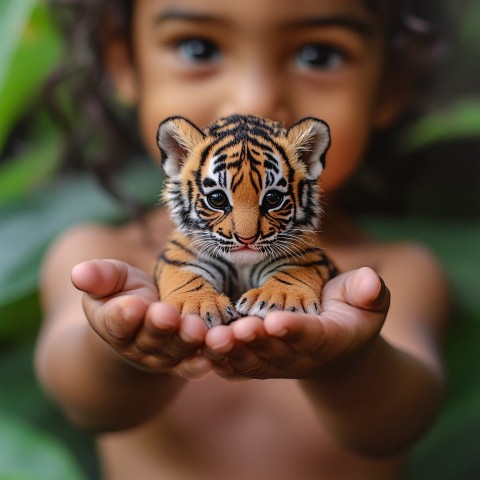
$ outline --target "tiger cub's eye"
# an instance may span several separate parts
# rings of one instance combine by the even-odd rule
[[[227,197],[223,192],[219,191],[215,191],[207,195],[207,200],[210,206],[216,209],[223,209],[229,206],[229,203]]]
[[[269,191],[264,197],[263,202],[266,207],[271,209],[279,206],[283,200],[284,196],[281,192],[273,190],[274,191]]]

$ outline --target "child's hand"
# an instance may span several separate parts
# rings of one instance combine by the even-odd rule
[[[85,292],[83,305],[87,318],[95,332],[126,360],[138,368],[148,372],[165,374],[189,379],[201,376],[209,371],[211,367],[210,361],[196,352],[203,343],[206,333],[204,322],[198,317],[187,316],[182,319],[174,308],[158,301],[158,292],[152,280],[142,271],[123,262],[112,260],[93,260],[76,265],[72,272],[72,281],[76,288]]]
[[[221,326],[211,329],[206,336],[205,354],[215,362],[214,369],[219,375],[228,378],[309,378],[335,371],[366,348],[378,336],[386,317],[389,305],[389,292],[378,275],[369,268],[362,268],[338,276],[327,283],[323,291],[322,312],[318,316],[285,312],[275,312],[268,315],[264,321],[256,317],[245,317],[228,326]]]

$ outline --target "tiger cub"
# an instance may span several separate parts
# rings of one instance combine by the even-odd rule
[[[160,124],[157,139],[161,154],[161,162],[167,178],[163,195],[176,229],[170,242],[159,258],[154,273],[162,301],[172,304],[183,314],[200,314],[208,327],[229,323],[240,316],[253,315],[263,317],[273,310],[288,310],[314,314],[319,312],[322,287],[335,273],[335,268],[325,255],[320,245],[317,231],[321,212],[321,194],[317,180],[325,167],[325,155],[330,143],[329,127],[323,121],[310,117],[302,119],[288,129],[275,122],[252,116],[232,115],[216,121],[203,131],[188,120],[179,116],[169,117]]]

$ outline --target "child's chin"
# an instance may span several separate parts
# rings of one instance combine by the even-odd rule
[[[265,259],[265,254],[257,250],[243,250],[237,251],[230,252],[225,256],[226,260],[233,264],[246,265],[255,264],[259,263]]]

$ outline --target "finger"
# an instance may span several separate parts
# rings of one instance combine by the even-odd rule
[[[162,339],[163,341],[154,346],[156,354],[164,359],[165,364],[176,365],[181,362],[186,358],[197,352],[203,343],[207,329],[204,322],[199,316],[193,315],[188,315],[180,318],[179,327],[170,337]],[[178,317],[178,312],[175,313]]]
[[[323,306],[322,311],[318,318],[320,319],[324,329],[325,335],[329,343],[336,343],[346,350],[355,348],[364,344],[378,335],[385,321],[388,312],[390,301],[390,293],[383,281],[372,269],[364,267],[343,274],[326,284],[323,294]]]
[[[164,303],[156,302],[150,305],[146,311],[144,322],[136,336],[133,347],[140,352],[148,354],[160,353],[167,343],[168,344],[180,328],[181,321],[179,313],[173,306]]]
[[[143,327],[138,334],[135,343],[135,347],[141,351],[147,353],[156,353],[169,358],[175,363],[181,359],[195,352],[203,344],[207,329],[204,322],[200,317],[192,315],[181,317],[178,312],[173,306],[163,303],[158,302],[151,305],[147,312],[145,323]]]
[[[208,330],[206,338],[203,353],[214,362],[214,371],[220,376],[227,379],[234,379],[244,374],[248,377],[250,375],[255,378],[253,369],[248,366],[242,370],[242,367],[239,360],[244,356],[248,355],[248,359],[245,360],[249,365],[258,364],[259,360],[258,357],[254,358],[248,350],[244,343],[237,341],[233,332],[231,326],[218,326]]]
[[[220,377],[226,380],[232,381],[237,380],[245,380],[246,378],[238,374],[232,364],[227,360],[226,360],[221,363],[214,362],[212,366],[212,370]]]
[[[133,296],[125,296],[117,297],[103,304],[95,304],[86,294],[84,297],[84,308],[88,319],[93,329],[104,339],[110,344],[118,346],[123,346],[132,343],[143,324],[148,305],[142,298]]]
[[[292,351],[298,354],[306,355],[314,353],[323,348],[326,339],[324,322],[320,321],[318,316],[300,313],[279,311],[280,312],[273,312],[266,317],[264,321],[264,327],[267,334],[272,337],[276,338],[289,345],[290,355],[292,355]]]
[[[231,326],[222,325],[211,328],[207,332],[205,338],[205,345],[203,349],[205,355],[209,358],[216,362],[220,362],[224,360],[227,353],[234,347],[235,339]]]
[[[158,293],[155,285],[150,277],[143,271],[124,262],[108,259],[110,260],[93,260],[81,263],[75,266],[72,270],[71,280],[76,288],[83,291],[88,294],[94,299],[104,299],[119,294],[133,293],[141,294],[152,301],[158,300]]]
[[[198,379],[204,376],[209,373],[212,369],[212,363],[209,359],[204,356],[200,355],[194,355],[183,360],[176,365],[173,370],[173,374],[177,376],[186,380],[193,380]]]
[[[71,276],[72,282],[76,288],[85,292],[96,298],[100,298],[110,296],[123,290],[127,278],[128,266],[122,262],[102,260],[91,260],[77,265],[73,268]]]
[[[259,378],[282,377],[287,376],[282,368],[261,357],[250,345],[256,345],[261,349],[267,350],[266,344],[268,340],[263,329],[258,327],[261,320],[255,317],[247,317],[233,323],[229,326],[218,327],[210,330],[207,334],[204,351],[205,355],[214,362],[214,371],[220,376],[229,380],[243,378]],[[236,334],[247,339],[247,344],[238,338]],[[269,339],[273,342],[277,339]]]
[[[233,346],[225,355],[225,360],[219,363],[220,369],[223,369],[223,375],[230,377],[241,376],[247,378],[253,378],[257,379],[264,378],[268,378],[277,376],[273,371],[269,364],[241,342],[235,342]]]
[[[364,267],[359,269],[351,276],[347,278],[345,289],[347,302],[356,307],[373,311],[382,311],[389,307],[390,293],[383,280],[378,274],[368,267]]]
[[[382,279],[371,269],[367,267],[362,268],[345,273],[333,279],[325,285],[323,296],[324,308],[329,301],[339,301],[364,310],[382,312],[388,310],[390,298],[390,294]]]
[[[265,336],[262,320],[258,317],[244,317],[227,326],[221,325],[213,328],[208,331],[205,340],[206,347],[214,354],[223,356],[229,352],[235,345],[237,339],[243,343],[252,342],[258,337]]]
[[[264,321],[257,317],[246,317],[232,324],[233,333],[236,339],[246,344],[249,349],[256,355],[269,363],[281,368],[289,368],[297,355],[297,352],[291,348],[289,344],[282,340],[268,334],[264,327]]]

